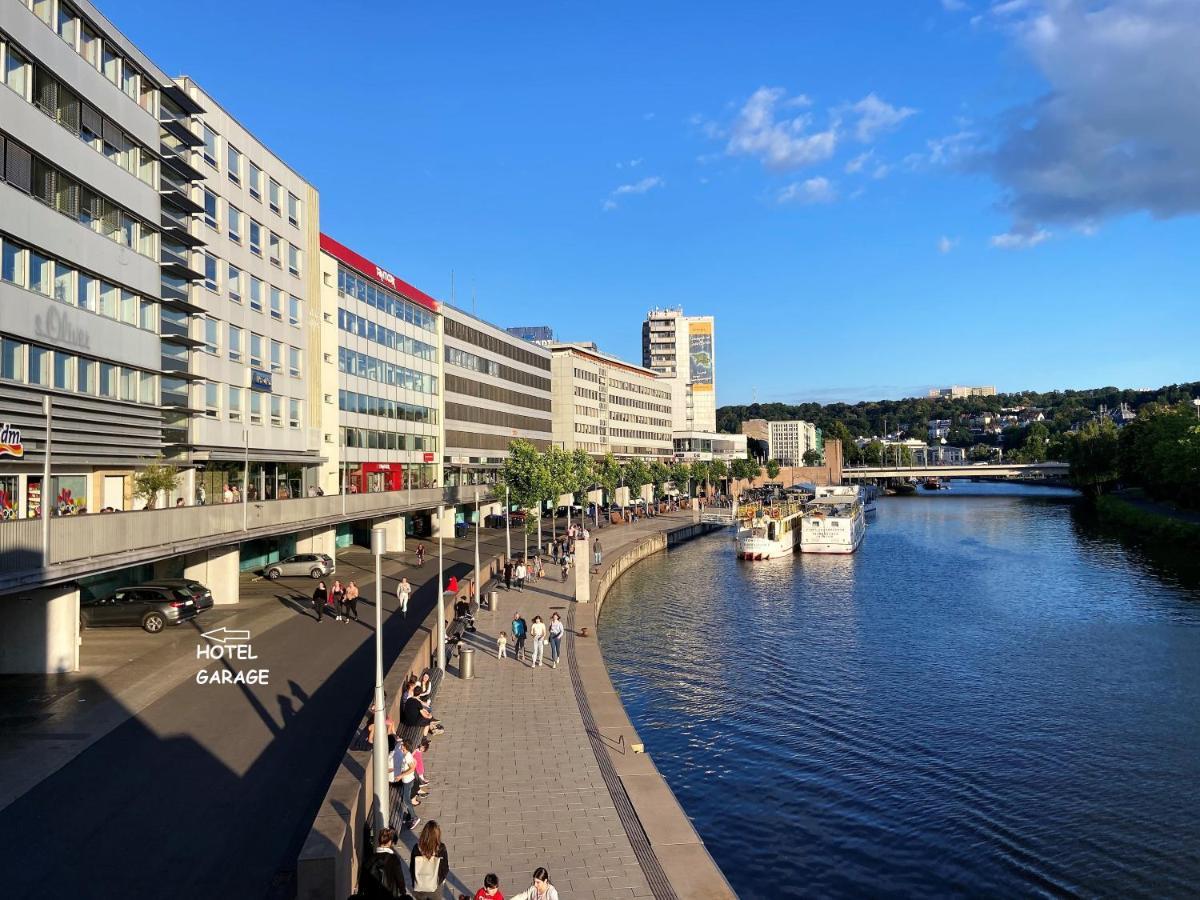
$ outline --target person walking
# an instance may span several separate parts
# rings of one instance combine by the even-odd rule
[[[412,754],[412,745],[406,736],[398,742],[393,753],[392,767],[394,774],[394,783],[400,791],[399,811],[401,816],[400,827],[407,827],[415,829],[420,820],[416,815],[412,802],[416,773],[415,760]]]
[[[514,575],[516,579],[518,591],[523,593],[524,582],[528,573],[524,560],[520,560],[517,564]]]
[[[511,559],[507,559],[504,568],[504,578],[506,591],[511,591],[514,567],[513,561]]]
[[[555,611],[552,615],[548,630],[551,653],[551,667],[556,668],[560,656],[561,648],[561,641],[565,631],[564,624],[559,614]]]
[[[406,578],[402,577],[397,586],[397,598],[402,616],[406,617],[408,604],[411,594],[411,587]]]
[[[345,591],[345,603],[347,614],[347,622],[351,617],[355,622],[359,622],[357,611],[357,604],[359,596],[359,589],[355,581],[350,580]]]
[[[330,591],[330,601],[333,606],[335,611],[336,621],[340,622],[344,621],[344,604],[345,590],[340,580],[335,580]]]
[[[561,581],[566,582],[568,578],[570,568],[568,558],[564,552],[561,563]]]
[[[317,621],[321,623],[323,616],[323,612],[328,599],[328,592],[324,581],[320,581],[312,594],[312,605]]]
[[[511,627],[511,631],[514,642],[514,658],[519,660],[524,661],[524,652],[526,637],[526,622],[521,616],[519,612],[515,612]]]
[[[507,636],[505,632],[501,632],[497,638],[497,659],[504,659],[506,656],[506,649],[508,641]]]
[[[367,865],[360,891],[360,895],[371,900],[385,900],[385,898],[403,898],[406,893],[406,884],[402,864],[395,850],[396,830],[385,826],[380,832],[376,849],[372,859]]]
[[[533,874],[533,880],[530,888],[512,897],[511,900],[559,900],[559,896],[554,886],[552,885],[548,871],[543,867],[538,867]]]
[[[442,887],[449,874],[448,852],[441,838],[441,831],[436,821],[431,820],[423,827],[410,859],[410,875],[412,882],[414,900],[439,900]]]
[[[425,547],[423,543],[418,543],[416,551],[417,563],[418,567],[423,566],[425,554]]]
[[[538,667],[542,665],[547,634],[547,627],[539,615],[535,615],[530,630],[533,645],[531,661],[531,667]]]
[[[595,542],[593,550],[594,562],[597,573],[601,565],[603,556],[602,553],[602,547],[598,538]]]

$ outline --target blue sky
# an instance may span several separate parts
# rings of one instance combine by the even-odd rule
[[[654,304],[716,315],[717,402],[854,400],[912,395],[933,384],[989,383],[1004,389],[1155,385],[1198,379],[1200,240],[1200,17],[1194,0],[905,0],[901,2],[579,3],[207,2],[203,18],[127,0],[102,0],[101,9],[168,72],[189,74],[321,191],[322,229],[432,294],[448,300],[453,268],[459,305],[469,309],[473,284],[480,315],[501,325],[551,324],[562,339],[595,339],[602,348],[637,361],[643,313]]]

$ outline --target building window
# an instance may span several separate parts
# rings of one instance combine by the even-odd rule
[[[139,392],[139,402],[152,405],[159,405],[158,388],[158,376],[149,373],[143,372],[140,377]]]
[[[159,308],[157,303],[150,299],[142,298],[140,301],[139,322],[139,326],[144,329],[155,333],[159,333]]]
[[[26,283],[25,269],[26,263],[26,251],[10,241],[5,241],[0,252],[0,277],[5,281],[24,287]]]
[[[66,3],[60,2],[58,13],[56,29],[61,38],[74,49],[79,21],[75,12]]]
[[[293,377],[301,377],[301,352],[299,348],[289,345],[288,350],[288,365],[289,375]]]
[[[242,227],[242,213],[235,207],[231,205],[227,205],[227,220],[228,234],[230,239],[238,244],[242,243],[241,231]]]
[[[288,403],[289,423],[289,427],[293,429],[300,429],[300,401],[296,399],[289,399]]]
[[[97,369],[98,365],[96,361],[79,357],[77,371],[77,390],[82,394],[95,395],[97,387]]]
[[[205,224],[214,229],[218,229],[218,206],[216,194],[210,190],[206,189],[203,192],[204,219]]]
[[[249,247],[251,252],[260,257],[262,256],[262,240],[261,236],[262,230],[262,226],[256,221],[250,218],[249,227]]]
[[[229,331],[228,350],[228,356],[231,362],[242,362],[243,344],[243,329],[230,323],[228,330]]]
[[[283,292],[275,286],[270,286],[270,316],[272,319],[282,321],[283,317]]]
[[[94,68],[99,68],[101,39],[86,23],[81,23],[80,52],[88,63]]]
[[[230,299],[234,302],[238,303],[242,303],[241,290],[241,270],[230,263],[227,274],[228,286]]]
[[[270,402],[271,426],[282,427],[283,423],[282,418],[282,402],[283,398],[277,395],[270,395]]]
[[[274,340],[270,340],[270,371],[273,373],[281,373],[283,370],[283,346],[281,342]]]
[[[255,276],[250,275],[250,296],[249,305],[252,310],[261,313],[263,310],[263,282]]]
[[[248,188],[250,196],[254,199],[261,201],[262,175],[262,171],[257,165],[250,161],[248,165]]]
[[[24,99],[29,100],[27,91],[30,83],[30,66],[27,60],[9,44],[7,48],[4,65],[4,83]]]
[[[206,124],[201,124],[201,134],[203,141],[203,155],[205,162],[214,169],[218,169],[217,154],[217,134]]]
[[[210,381],[205,384],[205,415],[210,418],[219,418],[220,410],[219,401],[220,385]]]
[[[250,413],[250,423],[253,425],[261,425],[263,420],[262,407],[262,402],[263,394],[255,391],[249,391]]]
[[[135,69],[126,62],[123,67],[122,86],[123,91],[132,99],[137,101],[139,93],[139,75]]]
[[[29,348],[28,361],[28,384],[48,387],[50,374],[50,351],[32,344]]]
[[[115,85],[119,86],[120,82],[121,59],[113,51],[110,45],[104,41],[101,52],[102,70],[104,75]]]
[[[25,345],[8,338],[0,338],[0,378],[16,381],[24,381],[24,357]]]
[[[227,392],[227,410],[229,420],[233,422],[242,422],[242,414],[243,389],[229,384]]]
[[[268,188],[268,204],[271,211],[277,214],[281,214],[281,185],[274,179],[270,177]]]
[[[300,299],[294,296],[289,296],[288,307],[288,316],[289,324],[296,326],[300,326],[301,314],[301,303]]]
[[[242,154],[232,145],[227,143],[226,147],[227,151],[227,173],[230,181],[239,185],[241,184]]]
[[[137,398],[138,377],[139,373],[134,369],[123,367],[120,374],[120,397],[123,401],[132,402],[136,402]]]
[[[252,332],[250,340],[250,366],[261,369],[263,365],[263,347],[264,339],[261,335]]]
[[[100,375],[99,390],[100,396],[107,398],[116,398],[117,394],[117,378],[119,367],[105,362],[101,362],[100,367]]]
[[[204,252],[204,284],[205,288],[213,292],[218,292],[218,259],[210,253]]]
[[[291,274],[299,276],[301,273],[301,260],[302,254],[298,247],[288,244],[288,267]]]
[[[204,349],[207,353],[214,355],[219,355],[219,343],[220,321],[211,317],[207,317],[204,321],[204,340],[205,344]]]
[[[53,297],[57,300],[69,303],[74,295],[74,289],[75,271],[60,263],[55,266],[54,287]]]
[[[61,351],[54,353],[53,378],[53,388],[64,391],[73,391],[75,388],[76,358]]]
[[[95,312],[97,308],[97,299],[99,283],[95,278],[81,271],[77,280],[76,305],[80,308]]]
[[[277,267],[281,267],[281,256],[280,237],[273,232],[268,232],[268,258],[271,264]]]
[[[34,291],[49,296],[51,292],[51,281],[52,265],[49,259],[36,252],[30,252],[29,288]]]
[[[289,192],[287,196],[288,221],[293,225],[299,227],[300,223],[300,199],[293,194]]]

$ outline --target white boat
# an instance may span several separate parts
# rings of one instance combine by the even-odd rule
[[[847,554],[855,552],[861,544],[866,531],[864,505],[859,496],[859,489],[853,485],[818,489],[818,494],[806,504],[800,527],[800,551],[806,553]]]
[[[836,485],[834,486],[822,486],[815,489],[815,497],[857,497],[863,508],[864,514],[869,516],[877,511],[876,501],[878,494],[878,488],[874,485]]]
[[[797,545],[803,509],[800,505],[786,503],[767,506],[756,506],[741,517],[736,530],[734,542],[736,555],[739,559],[752,560],[772,559],[793,554]]]

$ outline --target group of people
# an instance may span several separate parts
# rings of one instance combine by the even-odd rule
[[[561,642],[566,629],[560,615],[556,612],[552,613],[549,625],[539,615],[535,615],[532,623],[528,623],[519,611],[514,613],[511,628],[514,658],[522,662],[528,661],[531,667],[540,667],[544,660],[546,643],[550,646],[550,666],[555,669],[561,654]],[[507,659],[508,634],[502,631],[497,638],[497,659]],[[527,643],[531,645],[531,651],[528,657],[526,651]]]
[[[355,581],[351,580],[344,586],[340,580],[335,580],[329,589],[323,580],[319,582],[312,595],[312,605],[317,621],[321,621],[331,607],[338,622],[359,621],[357,606],[359,595],[359,589]]]

